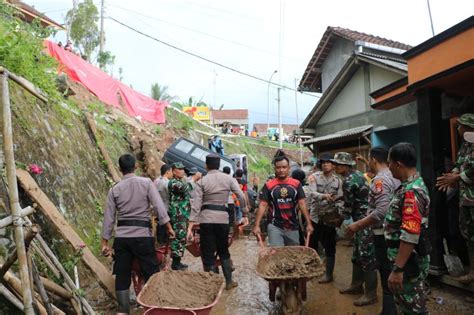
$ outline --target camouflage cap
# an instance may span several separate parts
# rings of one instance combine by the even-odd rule
[[[356,163],[353,159],[351,154],[346,152],[338,152],[338,154],[337,152],[332,160],[330,161],[336,164],[346,165],[350,166],[354,166]]]
[[[466,126],[470,128],[474,128],[474,114],[472,113],[465,113],[457,119],[457,122],[462,125]]]
[[[172,168],[175,169],[184,169],[185,167],[183,163],[181,162],[176,162],[172,164]]]

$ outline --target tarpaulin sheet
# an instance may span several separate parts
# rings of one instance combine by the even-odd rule
[[[45,43],[48,53],[56,59],[61,64],[60,71],[66,73],[72,80],[82,84],[103,102],[113,107],[120,108],[120,104],[119,99],[121,99],[129,115],[136,117],[140,117],[144,120],[155,123],[165,123],[164,109],[168,104],[163,101],[157,101],[136,91],[119,81],[114,79],[103,71],[74,54],[65,50],[53,42],[49,41],[45,41]]]

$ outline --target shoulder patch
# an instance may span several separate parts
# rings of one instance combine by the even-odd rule
[[[384,192],[383,191],[383,179],[379,178],[381,179],[377,179],[374,184],[375,190],[375,192],[380,193]]]

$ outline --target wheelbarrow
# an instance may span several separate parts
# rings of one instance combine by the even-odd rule
[[[201,257],[200,243],[199,224],[195,224],[192,229],[193,233],[193,241],[191,242],[186,245],[186,249],[195,257]],[[228,246],[230,247],[233,241],[233,237],[232,233],[229,232],[228,241]],[[221,264],[216,252],[216,267],[220,266]]]
[[[137,295],[137,302],[145,308],[144,315],[209,315],[211,311],[212,307],[214,307],[218,302],[221,295],[223,291],[224,285],[223,281],[216,296],[212,303],[205,305],[201,307],[188,308],[168,307],[159,307],[155,305],[149,305],[143,302],[143,299],[141,295]],[[149,284],[147,283],[144,288],[144,292]]]
[[[132,281],[134,289],[136,296],[138,296],[145,284],[145,281],[142,276],[138,259],[135,258],[132,263]],[[169,266],[167,256],[168,258],[171,252],[168,242],[166,245],[159,247],[155,248],[156,256],[160,270],[168,270]]]
[[[266,247],[263,242],[261,235],[257,233],[257,238],[261,249],[258,257],[256,269],[256,274],[269,282],[269,298],[273,303],[276,299],[276,292],[278,288],[281,294],[282,310],[282,314],[301,314],[303,301],[306,301],[307,293],[306,284],[308,280],[322,275],[324,271],[321,260],[316,251],[309,247],[309,233],[305,241],[305,246],[292,246]],[[297,255],[303,254],[310,260],[300,261],[295,261],[295,264],[304,264],[309,261],[313,261],[317,267],[313,270],[308,270],[308,272],[296,275],[291,273],[285,275],[284,273],[276,275],[269,273],[269,267],[281,260],[282,253],[293,253]],[[286,266],[290,269],[296,266]]]

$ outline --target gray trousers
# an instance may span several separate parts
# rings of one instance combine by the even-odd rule
[[[268,240],[269,246],[296,246],[300,245],[299,240],[299,230],[284,230],[270,223],[267,228],[268,236]]]

